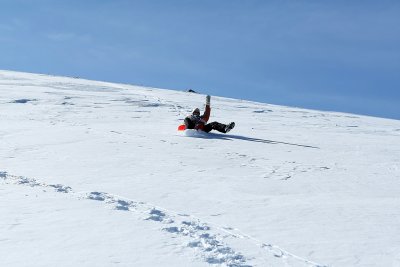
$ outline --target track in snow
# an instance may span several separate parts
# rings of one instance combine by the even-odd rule
[[[9,183],[34,187],[41,187],[54,189],[55,192],[70,194],[74,197],[80,199],[99,201],[106,206],[116,210],[134,212],[142,216],[144,220],[155,222],[160,224],[161,230],[174,235],[182,237],[186,242],[184,245],[195,250],[204,261],[210,264],[215,264],[232,267],[246,267],[253,266],[252,262],[259,263],[260,259],[256,259],[244,256],[242,253],[236,251],[223,240],[228,239],[238,239],[244,242],[250,242],[254,245],[254,250],[259,250],[263,258],[262,260],[266,265],[271,258],[275,260],[278,258],[282,260],[282,265],[290,266],[293,264],[296,266],[324,266],[295,255],[275,245],[264,243],[242,232],[238,229],[207,223],[196,217],[185,214],[181,214],[143,202],[136,201],[119,196],[103,192],[74,192],[71,187],[59,184],[47,184],[34,179],[21,176],[16,176],[0,171],[0,177],[6,184]]]

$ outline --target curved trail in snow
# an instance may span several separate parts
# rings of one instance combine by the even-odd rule
[[[0,170],[0,178],[7,184],[15,184],[33,187],[43,187],[50,188],[57,192],[69,194],[79,199],[86,199],[98,201],[104,203],[104,205],[116,210],[129,211],[134,212],[142,216],[144,220],[152,221],[160,224],[161,230],[180,237],[184,240],[183,245],[195,250],[196,254],[206,262],[210,264],[218,264],[223,266],[236,267],[243,267],[256,266],[262,264],[261,266],[268,265],[270,261],[280,259],[282,265],[291,266],[324,266],[293,254],[283,249],[278,246],[266,243],[242,232],[238,229],[207,222],[202,219],[192,215],[183,214],[148,203],[139,201],[114,194],[94,191],[85,191],[77,192],[73,191],[71,187],[60,184],[49,184],[37,181],[36,179],[12,175]],[[253,244],[262,258],[248,257],[237,251],[227,244],[226,239],[238,239]]]

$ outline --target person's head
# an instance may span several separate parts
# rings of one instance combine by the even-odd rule
[[[200,112],[199,108],[195,108],[192,112],[193,115],[200,116]]]

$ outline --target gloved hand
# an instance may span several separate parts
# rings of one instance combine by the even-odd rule
[[[209,95],[207,95],[206,98],[206,105],[210,105],[210,100],[211,96]]]

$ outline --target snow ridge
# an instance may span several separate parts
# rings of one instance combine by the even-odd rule
[[[282,264],[289,265],[294,260],[296,260],[295,266],[323,266],[290,253],[277,246],[262,242],[250,236],[243,233],[238,229],[206,223],[192,215],[181,214],[146,203],[133,200],[104,192],[74,192],[71,187],[59,184],[48,184],[40,182],[35,179],[22,176],[11,175],[4,171],[0,171],[0,178],[7,184],[14,184],[35,187],[53,188],[56,192],[69,194],[76,198],[98,201],[104,203],[107,207],[117,210],[134,212],[142,216],[144,220],[150,221],[161,224],[160,230],[180,237],[185,241],[184,246],[194,249],[197,256],[208,263],[231,267],[245,267],[256,266],[250,263],[256,259],[246,257],[241,253],[236,251],[225,242],[224,239],[235,238],[253,242],[260,249],[269,252],[264,254],[264,262],[268,262],[271,257],[276,259],[279,258],[283,260]]]

